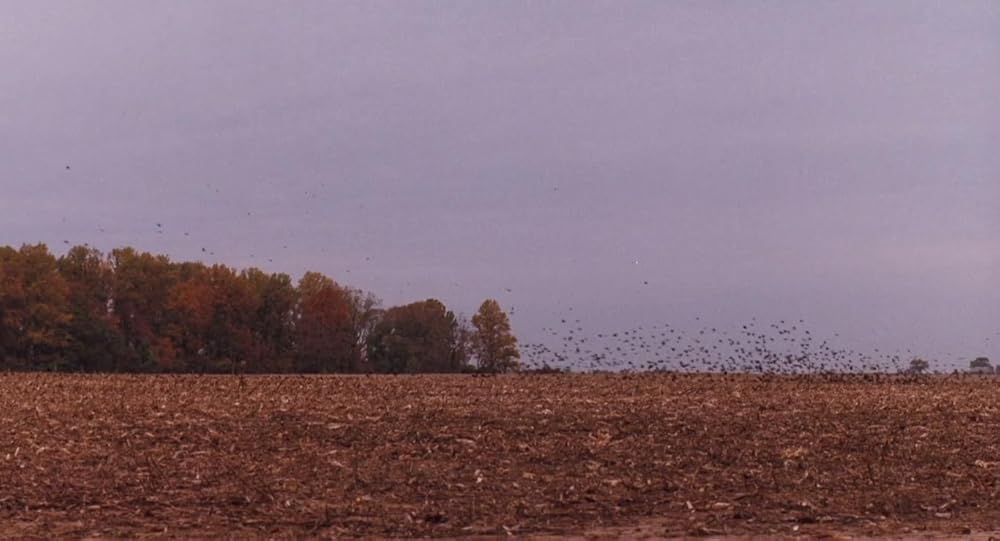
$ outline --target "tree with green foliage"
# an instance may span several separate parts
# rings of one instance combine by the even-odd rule
[[[388,309],[373,329],[368,339],[368,356],[375,371],[385,373],[411,373],[426,372],[443,373],[464,371],[468,365],[468,358],[460,343],[463,335],[459,320],[437,299],[426,300]]]
[[[346,288],[350,304],[350,326],[352,333],[351,349],[352,371],[359,372],[369,372],[373,370],[368,355],[368,339],[385,312],[381,308],[381,300],[373,294],[352,288]]]
[[[994,369],[991,364],[989,359],[986,357],[977,357],[970,362],[970,371],[977,373],[993,373]]]
[[[124,355],[124,339],[114,320],[111,310],[113,271],[109,262],[98,249],[85,246],[76,246],[58,260],[58,268],[68,287],[68,300],[72,318],[69,329],[70,344],[67,350],[66,364],[76,370],[88,372],[105,372],[113,370],[117,359]]]
[[[929,369],[929,362],[921,358],[915,358],[911,360],[910,365],[908,370],[910,373],[921,374],[925,372]]]
[[[252,268],[242,272],[241,277],[246,283],[253,298],[256,310],[251,322],[251,328],[256,346],[252,358],[247,359],[247,372],[283,372],[291,370],[293,361],[292,357],[295,343],[295,313],[298,302],[298,291],[288,274],[267,274],[258,269]]]

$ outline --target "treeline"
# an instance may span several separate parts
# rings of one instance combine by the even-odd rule
[[[191,262],[173,262],[167,257],[120,247],[107,254],[87,246],[72,247],[65,256],[56,258],[44,244],[0,248],[0,369],[100,372],[395,373],[517,370],[520,358],[507,316],[494,299],[485,301],[470,322],[461,320],[436,298],[386,309],[373,294],[342,285],[321,273],[308,272],[296,283],[286,274]]]

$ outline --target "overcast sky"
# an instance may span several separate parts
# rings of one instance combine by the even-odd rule
[[[515,310],[512,322],[525,342],[570,312],[592,333],[657,322],[683,324],[697,317],[726,326],[750,319],[805,318],[816,333],[839,334],[845,347],[913,348],[932,356],[1000,355],[1000,4],[992,1],[768,2],[523,2],[29,1],[0,3],[0,246],[44,241],[60,254],[71,244],[89,243],[107,251],[122,244],[171,256],[290,273],[316,270],[380,295],[388,306],[434,296],[468,315],[488,296]]]

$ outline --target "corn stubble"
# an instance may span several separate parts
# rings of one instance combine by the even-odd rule
[[[0,376],[0,537],[47,538],[60,536],[283,537],[530,535],[580,534],[601,527],[657,523],[650,535],[811,534],[848,531],[875,535],[921,529],[959,534],[983,530],[1000,522],[995,506],[999,468],[1000,390],[992,378],[843,378],[685,375],[393,376],[99,376],[10,374]]]

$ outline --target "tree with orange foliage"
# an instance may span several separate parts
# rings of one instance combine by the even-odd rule
[[[224,265],[214,265],[200,270],[192,269],[190,277],[176,285],[171,292],[169,307],[174,320],[166,334],[160,337],[158,356],[161,360],[161,368],[169,370],[163,363],[181,361],[185,369],[203,371],[243,371],[248,360],[257,358],[251,325],[257,311],[256,301],[246,281],[232,269]],[[174,346],[178,351],[171,351]]]
[[[65,365],[66,349],[70,343],[69,325],[73,318],[68,305],[68,287],[64,278],[59,274],[57,261],[44,244],[23,246],[17,251],[10,248],[0,249],[0,351],[4,365],[8,368],[62,370],[73,368]]]
[[[161,336],[165,336],[170,317],[168,309],[171,291],[178,278],[178,269],[165,255],[156,256],[147,252],[139,253],[131,248],[113,249],[110,258],[113,271],[111,308],[116,324],[122,333],[125,344],[125,355],[116,359],[114,370],[136,372],[157,370],[156,348]]]
[[[498,302],[493,299],[488,299],[481,304],[477,314],[473,316],[472,323],[476,330],[474,339],[475,349],[481,370],[492,373],[513,371],[520,368],[520,355],[517,345],[517,338],[513,335],[507,314],[502,310]]]
[[[299,301],[296,312],[295,325],[295,353],[296,369],[301,372],[321,373],[334,372],[352,372],[357,370],[354,343],[354,333],[352,327],[352,303],[348,291],[326,276],[315,272],[307,272],[299,282]]]

